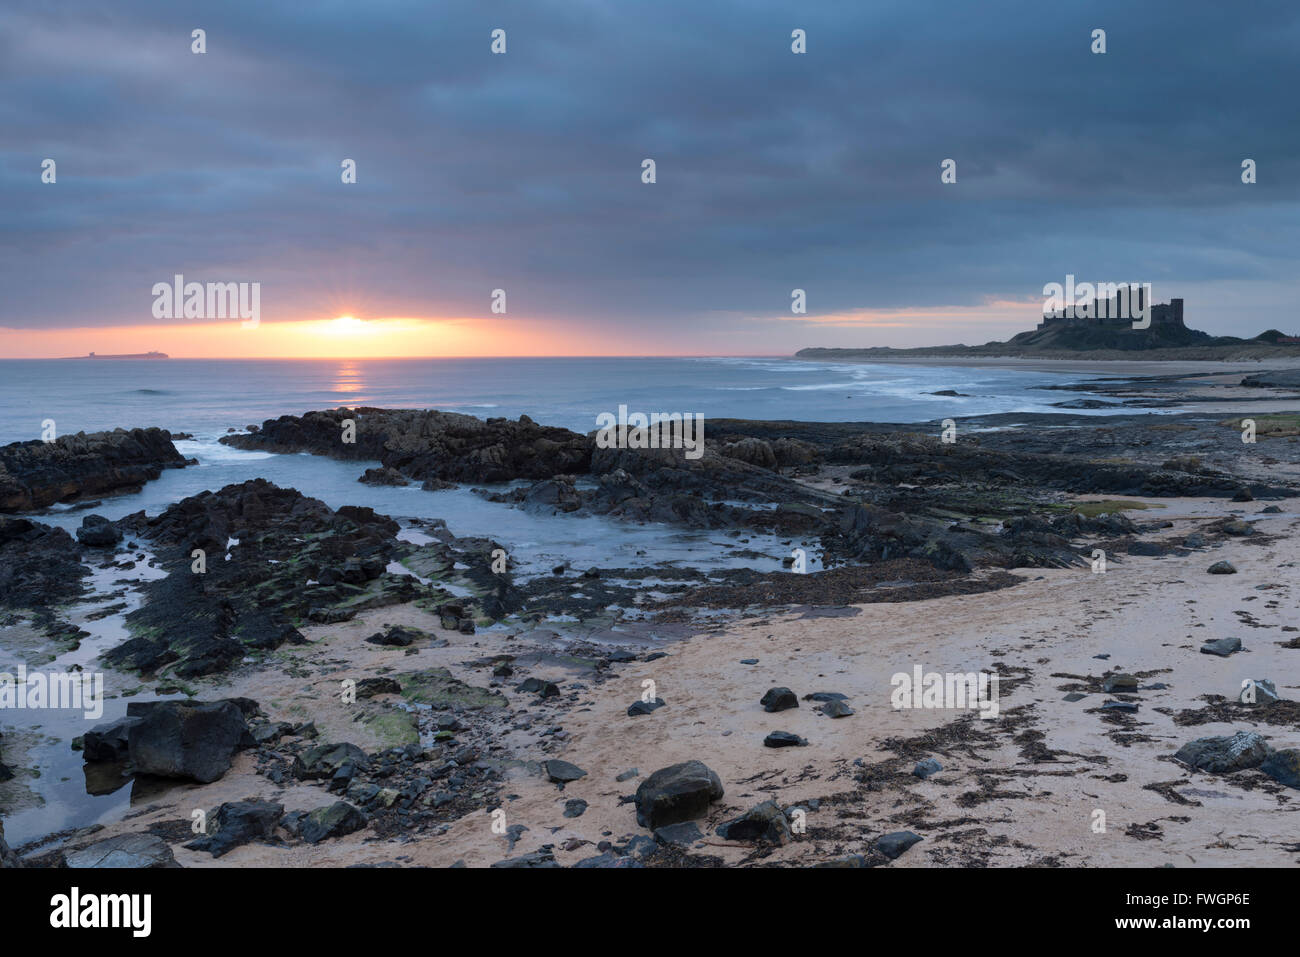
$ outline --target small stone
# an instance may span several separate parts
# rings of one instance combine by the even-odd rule
[[[585,800],[575,798],[566,801],[563,816],[566,818],[576,818],[581,817],[589,805]]]
[[[1221,560],[1211,565],[1207,570],[1209,574],[1220,575],[1236,574],[1237,570],[1231,562],[1225,560]]]
[[[627,708],[627,715],[632,717],[650,714],[659,708],[663,707],[666,703],[663,699],[655,698],[651,703],[640,699]]]
[[[565,761],[553,759],[542,762],[542,767],[545,774],[550,781],[561,785],[575,781],[585,776],[588,773],[577,766]]]
[[[1209,640],[1200,648],[1200,653],[1226,657],[1242,649],[1241,639],[1234,637]]]
[[[781,731],[773,731],[764,740],[764,746],[771,748],[778,748],[796,746],[807,746],[809,741],[792,733]]]
[[[942,766],[935,758],[926,758],[916,764],[912,772],[914,776],[922,779],[926,779],[933,775],[938,773],[943,770]]]
[[[655,829],[653,833],[655,840],[662,844],[684,846],[691,845],[704,838],[698,827],[692,820],[668,825]]]
[[[1102,688],[1103,692],[1112,694],[1117,692],[1122,693],[1135,692],[1138,687],[1138,679],[1130,674],[1118,674],[1108,677],[1104,682]]]
[[[876,842],[876,849],[890,859],[896,859],[912,846],[924,839],[918,835],[909,831],[891,832],[883,836]]]
[[[1254,704],[1267,705],[1283,700],[1277,692],[1274,682],[1268,679],[1248,679],[1248,683],[1243,687],[1239,697],[1239,702],[1245,704]]]
[[[822,705],[820,709],[822,713],[832,718],[840,718],[854,715],[856,712],[843,701],[839,700],[831,700]]]
[[[766,692],[760,701],[766,712],[772,713],[798,707],[798,699],[790,689],[785,687],[773,687]]]

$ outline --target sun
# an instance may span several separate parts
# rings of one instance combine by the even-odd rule
[[[350,315],[346,315],[335,318],[330,324],[330,328],[332,332],[343,333],[355,333],[363,330],[365,322]]]

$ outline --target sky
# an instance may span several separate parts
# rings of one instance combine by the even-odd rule
[[[1300,331],[1300,3],[1278,2],[1055,0],[788,0],[490,0],[342,3],[8,0],[0,7],[0,358],[162,350],[174,356],[589,355],[784,355],[806,346],[915,346],[1002,339],[1037,324],[1048,282],[1150,282],[1155,302],[1184,297],[1188,325],[1216,334],[1252,336],[1268,328]],[[208,315],[158,318],[154,286],[184,281],[259,283],[257,325]],[[792,313],[792,290],[804,289],[807,313]],[[1255,160],[1256,183],[1241,182],[1244,159]],[[792,52],[793,30],[805,31],[806,53]],[[193,30],[202,28],[207,52],[193,53]],[[1093,53],[1095,29],[1105,30],[1106,53]],[[341,181],[346,159],[356,161],[355,183]],[[655,183],[643,182],[643,160],[654,159]],[[55,160],[55,182],[42,182],[44,160]],[[505,30],[505,53],[491,51],[496,29]],[[504,313],[493,311],[494,290],[504,290]],[[956,182],[940,178],[951,158]]]

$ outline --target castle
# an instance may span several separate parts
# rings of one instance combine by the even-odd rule
[[[1101,327],[1130,325],[1133,321],[1140,318],[1147,303],[1147,289],[1141,285],[1125,286],[1109,285],[1098,286],[1098,290],[1113,291],[1113,295],[1107,299],[1096,297],[1066,308],[1044,313],[1042,321],[1036,329],[1041,330],[1060,325]],[[1149,304],[1151,326],[1170,326],[1185,328],[1183,314],[1184,299],[1174,297],[1169,303]]]

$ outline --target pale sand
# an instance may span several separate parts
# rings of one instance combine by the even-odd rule
[[[176,857],[184,866],[339,865],[409,859],[413,864],[482,866],[553,843],[566,865],[596,853],[594,843],[648,833],[636,825],[633,805],[618,803],[640,780],[617,783],[614,776],[632,766],[647,774],[675,762],[700,758],[720,775],[727,792],[701,824],[710,845],[701,851],[738,863],[753,849],[716,838],[711,828],[769,797],[785,805],[852,792],[851,808],[824,805],[807,815],[809,831],[765,860],[800,865],[868,851],[879,834],[909,828],[926,838],[890,866],[1025,865],[1053,857],[1070,866],[1255,866],[1295,864],[1300,832],[1300,796],[1250,771],[1232,778],[1189,771],[1167,759],[1187,740],[1254,727],[1279,748],[1300,746],[1300,728],[1238,722],[1177,727],[1170,716],[1211,692],[1234,698],[1245,678],[1272,678],[1284,698],[1300,698],[1300,651],[1278,645],[1297,636],[1280,628],[1298,622],[1292,590],[1299,553],[1294,514],[1256,516],[1262,504],[1168,499],[1164,510],[1133,513],[1138,520],[1169,519],[1176,525],[1163,535],[1180,538],[1203,520],[1238,511],[1268,534],[1288,536],[1262,547],[1237,540],[1183,557],[1112,557],[1108,571],[1024,569],[1029,580],[1009,590],[922,602],[864,605],[856,617],[800,619],[789,614],[730,622],[720,633],[670,645],[667,659],[616,666],[618,678],[590,686],[577,707],[546,705],[508,689],[512,707],[551,717],[537,725],[561,724],[571,737],[561,748],[543,752],[534,733],[514,732],[498,740],[523,761],[565,758],[589,773],[562,791],[522,765],[505,786],[506,823],[529,828],[511,853],[484,811],[454,821],[448,833],[375,842],[369,829],[313,847],[242,846],[219,860],[175,846]],[[374,746],[333,693],[339,677],[444,664],[469,684],[484,684],[488,674],[456,663],[510,647],[489,633],[467,636],[438,630],[429,615],[409,607],[373,611],[348,624],[308,629],[313,647],[286,650],[283,657],[317,665],[331,659],[350,663],[339,675],[296,679],[269,669],[202,692],[203,696],[251,695],[275,718],[313,717],[327,738]],[[892,710],[890,677],[919,663],[927,670],[968,672],[997,666],[1032,676],[1000,699],[1002,712],[1031,705],[1033,722],[1001,731],[999,722],[974,722],[990,741],[936,755],[945,771],[927,781],[908,777],[868,793],[854,785],[852,761],[876,762],[892,756],[879,743],[892,736],[911,737],[954,721],[954,711]],[[252,796],[275,797],[291,809],[316,807],[336,799],[319,787],[299,785],[284,793],[254,773],[246,754],[220,782],[168,791],[144,813],[108,827],[101,836],[189,817],[190,810]],[[1143,691],[1134,729],[1156,739],[1124,746],[1106,735],[1123,729],[1088,711],[1111,697],[1097,694],[1069,705],[1053,672],[1098,676],[1109,670],[1156,673],[1141,680],[1171,685],[1166,691]],[[757,702],[770,685],[786,685],[800,695],[824,689],[849,694],[856,716],[831,721],[802,700],[797,710],[767,715]],[[409,655],[360,643],[382,623],[401,620],[435,630],[453,645]],[[1059,760],[1034,764],[1011,737],[1038,730]],[[641,693],[646,678],[668,705],[649,716],[628,718],[624,711]],[[1229,635],[1241,636],[1247,651],[1223,659],[1198,653],[1202,641]],[[761,745],[770,730],[792,731],[809,739],[810,747],[773,750]],[[991,771],[997,796],[969,807],[957,803]],[[1172,802],[1142,785],[1167,781],[1200,806]],[[1234,561],[1241,574],[1211,577],[1205,568],[1222,557]],[[564,800],[577,797],[591,805],[577,820],[562,817]],[[1140,840],[1125,831],[1153,821],[1162,838]],[[539,668],[528,673],[573,685],[573,674]],[[1091,830],[1096,808],[1107,815],[1104,834]],[[572,837],[589,843],[572,852],[557,849]],[[1254,616],[1257,628],[1238,620],[1237,609]],[[905,824],[890,818],[920,810]]]

